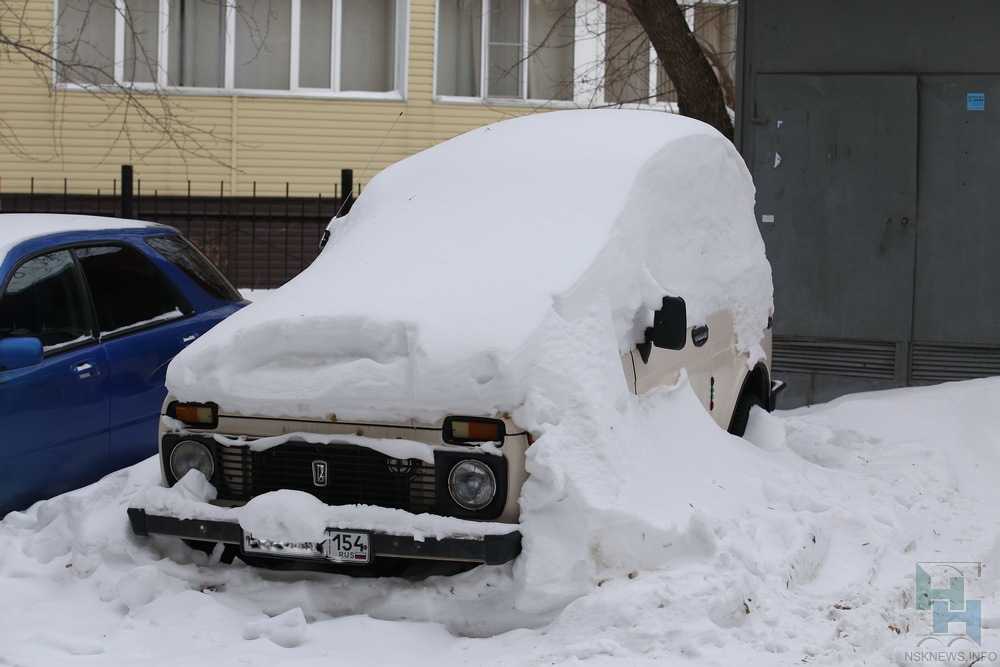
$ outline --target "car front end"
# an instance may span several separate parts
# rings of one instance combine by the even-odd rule
[[[363,572],[388,562],[427,560],[475,564],[500,564],[514,559],[520,551],[521,536],[518,527],[518,497],[525,478],[524,455],[531,438],[508,418],[449,416],[437,424],[385,424],[227,415],[212,403],[184,403],[168,398],[161,421],[159,451],[164,486],[172,487],[191,470],[198,470],[215,489],[214,508],[239,508],[261,495],[286,490],[309,494],[332,508],[354,508],[349,524],[328,525],[324,535],[313,540],[288,540],[244,530],[237,516],[163,512],[162,508],[130,507],[128,515],[136,535],[168,535],[205,544],[222,543],[227,552],[252,565],[276,568]],[[378,520],[391,510],[393,521]],[[428,519],[437,527],[428,532]]]

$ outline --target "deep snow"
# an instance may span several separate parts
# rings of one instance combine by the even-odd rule
[[[995,408],[1000,397],[1000,378],[852,396],[818,407],[772,415],[755,413],[748,442],[702,428],[684,405],[694,400],[684,384],[635,409],[670,412],[677,432],[696,436],[637,444],[635,467],[663,447],[660,485],[672,491],[636,487],[623,492],[669,504],[659,506],[680,528],[638,538],[627,526],[608,525],[607,563],[629,550],[641,551],[649,566],[617,571],[610,567],[578,591],[578,597],[549,609],[534,609],[515,567],[483,567],[456,577],[414,582],[281,573],[213,565],[173,540],[142,540],[129,534],[123,509],[159,477],[158,464],[152,459],[81,490],[6,516],[0,530],[0,665],[287,665],[372,664],[447,665],[621,664],[760,665],[843,664],[900,665],[930,629],[930,612],[914,609],[913,574],[917,561],[984,561],[984,578],[967,589],[984,601],[983,649],[998,650],[1000,589],[994,570],[1000,563],[998,524],[1000,445]],[[561,559],[560,535],[550,544],[536,546]],[[564,526],[570,542],[577,527]],[[535,597],[552,600],[551,590]]]

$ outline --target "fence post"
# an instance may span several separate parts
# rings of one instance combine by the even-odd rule
[[[341,169],[341,183],[340,187],[341,201],[339,208],[339,214],[343,215],[349,212],[353,202],[353,193],[354,189],[353,178],[353,169]]]
[[[121,165],[121,188],[120,217],[128,219],[133,217],[133,169],[132,165]]]

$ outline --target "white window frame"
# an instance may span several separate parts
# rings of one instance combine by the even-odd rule
[[[528,71],[527,60],[529,53],[530,0],[521,0],[522,38],[522,74],[519,83],[521,97],[490,97],[488,89],[489,63],[489,30],[490,0],[482,0],[480,73],[479,84],[479,96],[438,95],[437,88],[440,0],[436,0],[434,19],[434,39],[432,77],[433,100],[437,102],[464,104],[481,104],[485,102],[496,106],[523,106],[536,107],[541,104],[549,107],[574,108],[580,105],[574,100],[553,100],[532,98],[528,98]],[[589,0],[576,0],[577,11],[576,22],[576,43],[574,47],[574,90],[577,76],[576,68],[580,51],[582,21],[579,6]]]
[[[124,77],[125,55],[125,0],[115,0],[113,84],[87,84],[59,81],[55,60],[59,57],[57,52],[51,69],[55,89],[68,91],[119,90],[123,88],[138,91],[160,91],[172,94],[211,96],[297,97],[365,100],[406,101],[408,86],[408,66],[410,19],[410,0],[396,0],[394,59],[394,89],[386,92],[341,90],[340,53],[342,17],[342,0],[332,0],[331,24],[331,80],[329,88],[308,88],[299,86],[299,61],[301,0],[291,0],[290,57],[289,89],[243,89],[235,87],[235,38],[237,13],[235,0],[226,0],[224,48],[224,87],[173,86],[168,84],[170,0],[159,0],[159,26],[157,46],[157,83],[125,81]],[[59,0],[55,0],[52,29],[58,43]]]
[[[489,52],[489,24],[490,0],[482,0],[482,16],[480,90],[478,96],[437,95],[437,86],[440,0],[435,1],[433,80],[434,101],[439,103],[503,106],[519,106],[557,108],[572,108],[609,105],[605,100],[603,84],[604,75],[606,20],[606,6],[597,0],[576,0],[576,24],[574,54],[573,100],[551,100],[527,98],[528,67],[524,66],[521,84],[522,94],[520,98],[490,97],[488,92]],[[626,108],[656,109],[677,112],[677,103],[660,102],[655,99],[659,84],[659,72],[655,50],[650,43],[649,54],[649,102],[614,105]],[[530,0],[522,0],[524,60],[528,54],[528,34]],[[685,9],[685,17],[690,28],[694,30],[695,9],[691,6]],[[705,0],[710,4],[730,4],[728,0]],[[593,24],[596,18],[598,25],[596,31]]]

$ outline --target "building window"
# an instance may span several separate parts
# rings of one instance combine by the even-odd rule
[[[341,80],[343,89],[365,91],[388,91],[394,87],[395,58],[394,37],[396,29],[394,0],[342,0],[343,7],[342,11],[343,39]]]
[[[59,65],[57,71],[59,79],[66,82],[104,84],[113,82],[115,54],[115,41],[114,37],[116,5],[115,0],[62,0],[57,17],[58,45],[57,61]]]
[[[607,4],[605,40],[605,76],[604,99],[606,103],[617,104],[652,103],[677,103],[677,93],[662,64],[658,60],[644,31],[623,0],[609,0]],[[720,79],[728,106],[735,107],[735,72],[737,5],[734,0],[700,1],[685,9],[687,21]]]
[[[435,93],[438,97],[486,100],[574,101],[583,105],[661,105],[677,103],[676,93],[649,40],[625,0],[438,0]],[[720,78],[728,105],[735,105],[736,0],[681,0],[688,22]]]
[[[172,86],[221,88],[225,86],[226,17],[226,6],[223,2],[210,3],[203,0],[169,0],[168,84]]]
[[[642,27],[623,0],[608,0],[606,12],[605,49],[604,102],[611,104],[623,104],[650,103],[656,83],[651,81],[650,68],[652,52],[650,41]]]
[[[124,57],[124,80],[148,83],[156,83],[158,67],[158,44],[159,0],[124,0],[125,20]]]
[[[706,4],[698,5],[693,8],[693,30],[718,75],[728,106],[735,108],[735,75],[738,8],[734,2],[720,4]]]
[[[436,85],[436,95],[450,97],[551,100],[571,100],[573,95],[576,2],[572,0],[439,0]]]
[[[291,12],[291,0],[236,0],[235,53],[235,88],[247,89],[283,90],[290,88]]]
[[[79,84],[115,84],[142,87],[208,88],[241,91],[401,94],[406,0],[57,0],[57,60],[68,64],[57,71],[59,82]]]

